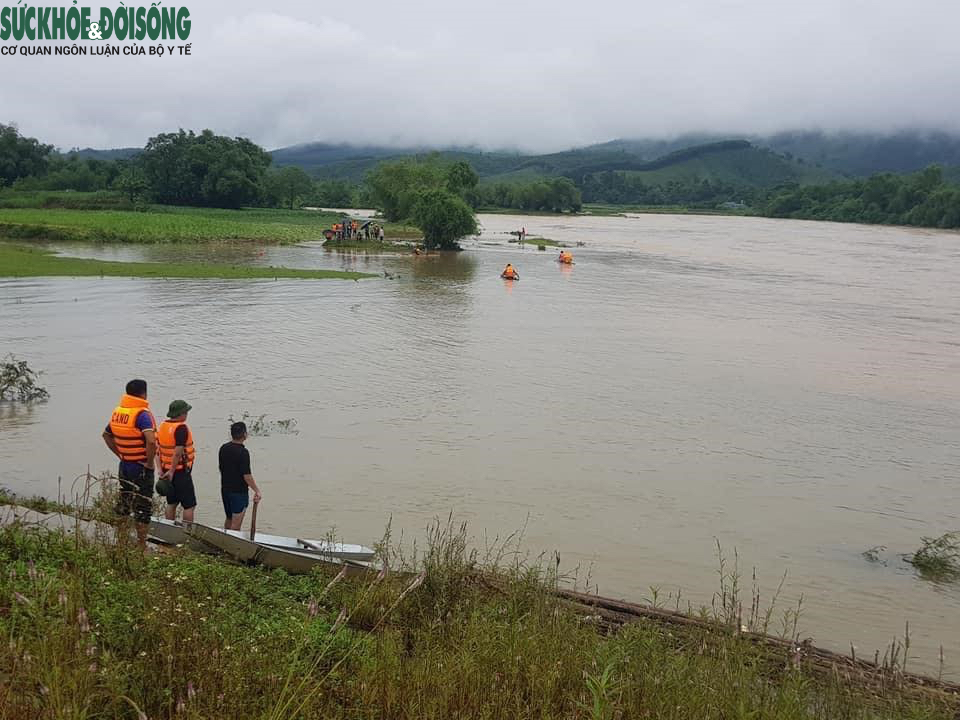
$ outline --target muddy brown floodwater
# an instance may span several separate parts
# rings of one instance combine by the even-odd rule
[[[781,612],[803,596],[800,630],[821,644],[870,656],[911,623],[911,667],[936,672],[939,645],[945,647],[947,676],[956,680],[960,671],[960,588],[920,580],[900,556],[917,548],[921,538],[960,528],[960,234],[947,232],[743,218],[654,215],[600,218],[481,216],[484,234],[459,255],[437,257],[338,255],[313,244],[295,247],[58,246],[68,254],[117,259],[169,259],[218,255],[236,262],[387,271],[396,278],[362,281],[246,281],[68,278],[0,279],[0,353],[13,352],[43,370],[51,401],[28,409],[0,408],[0,482],[19,493],[56,494],[57,479],[114,467],[99,435],[126,379],[143,376],[157,412],[179,396],[194,404],[190,419],[197,442],[198,520],[221,521],[216,455],[232,413],[296,419],[298,432],[250,439],[255,473],[264,489],[259,526],[317,538],[333,527],[348,541],[374,542],[392,516],[394,534],[417,539],[430,519],[450,513],[468,522],[476,545],[523,528],[524,549],[560,553],[561,567],[589,577],[602,593],[638,600],[657,596],[708,605],[717,584],[716,542],[738,559],[747,583],[755,566],[766,601],[786,570]],[[525,226],[528,233],[574,244],[575,266],[559,266],[555,250],[509,244],[509,231]],[[522,274],[515,284],[497,277],[507,260]],[[886,546],[874,563],[861,555],[873,546]]]

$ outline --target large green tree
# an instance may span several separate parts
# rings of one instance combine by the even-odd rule
[[[294,209],[298,201],[315,193],[315,183],[300,167],[288,166],[267,174],[265,186],[267,194],[270,198],[280,203],[288,205],[290,209]]]
[[[420,195],[425,190],[444,187],[447,179],[445,168],[432,158],[425,161],[407,160],[381,163],[368,174],[366,181],[375,205],[388,221],[398,221],[410,218]]]
[[[198,134],[181,130],[177,133],[161,134],[149,140],[140,159],[153,199],[160,203],[235,208],[258,201],[262,194],[266,170],[271,161],[270,154],[246,138],[232,138],[216,135],[210,129]]]
[[[16,126],[0,124],[0,186],[12,183],[19,178],[44,174],[47,169],[50,155],[54,146],[40,143],[37,139],[22,136]]]
[[[458,240],[467,235],[476,234],[478,228],[473,210],[461,197],[443,188],[434,188],[419,193],[413,208],[411,219],[423,232],[425,246],[429,249],[459,249]]]

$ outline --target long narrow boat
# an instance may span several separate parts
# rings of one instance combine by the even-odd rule
[[[364,561],[371,560],[375,555],[375,551],[365,546],[325,540],[313,540],[274,535],[257,532],[253,540],[258,544],[280,549],[342,559]],[[249,531],[243,530],[229,530],[225,532],[235,537],[249,540]]]
[[[216,547],[228,555],[239,561],[257,563],[272,569],[283,569],[293,574],[307,574],[317,567],[324,567],[337,571],[346,569],[348,574],[362,574],[378,571],[372,563],[333,556],[329,554],[310,553],[278,548],[226,533],[222,530],[197,523],[188,523],[183,526],[186,533],[192,540]]]
[[[254,539],[256,544],[272,547],[284,550],[332,558],[361,561],[371,560],[375,555],[375,551],[362,545],[287,537],[258,532]],[[218,549],[216,545],[208,542],[201,542],[187,532],[185,524],[157,517],[153,517],[150,524],[149,536],[153,539],[168,545],[188,545],[193,549],[207,552]],[[213,531],[244,540],[249,540],[249,531],[237,530],[225,530],[208,526],[203,526]]]

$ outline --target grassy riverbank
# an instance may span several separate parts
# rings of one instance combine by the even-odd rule
[[[133,243],[178,243],[235,240],[269,243],[292,243],[323,240],[323,231],[341,218],[340,214],[326,211],[247,208],[239,210],[153,205],[134,206],[116,193],[87,193],[21,192],[7,191],[0,194],[0,239]],[[387,239],[421,237],[418,230],[405,225],[386,223],[385,228]]]
[[[310,279],[359,279],[374,276],[366,273],[344,271],[231,265],[208,263],[168,263],[118,262],[58,256],[39,248],[0,243],[0,277],[40,277],[65,276],[170,278],[271,279],[291,278]]]
[[[944,696],[907,694],[894,686],[868,691],[840,673],[815,674],[785,658],[770,658],[744,635],[637,620],[610,634],[600,631],[598,619],[554,596],[552,574],[501,548],[482,559],[468,549],[464,531],[442,524],[429,531],[423,553],[404,562],[414,574],[335,581],[329,575],[289,576],[178,550],[143,557],[131,548],[75,541],[43,530],[0,527],[0,631],[0,720],[47,717],[202,718],[389,718],[393,719],[512,718],[612,720],[618,718],[730,719],[871,718],[947,719],[957,712],[955,701]]]

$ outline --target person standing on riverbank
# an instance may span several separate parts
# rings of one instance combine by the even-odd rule
[[[166,520],[175,520],[177,505],[183,506],[182,520],[191,523],[194,519],[194,509],[197,504],[195,489],[192,477],[192,469],[195,458],[195,452],[192,434],[186,423],[187,415],[193,407],[183,400],[176,400],[170,403],[166,420],[158,427],[157,434],[158,454],[162,478],[166,478],[170,482],[165,513]]]
[[[156,424],[147,400],[147,382],[141,379],[134,379],[127,383],[122,397],[102,435],[105,444],[119,459],[119,496],[115,511],[119,515],[126,518],[133,514],[140,548],[145,550],[152,506],[156,444]],[[127,532],[124,521],[121,525],[121,531]]]
[[[231,440],[220,447],[219,454],[219,466],[221,477],[221,492],[226,519],[224,525],[225,529],[240,530],[249,501],[249,489],[254,490],[254,504],[261,502],[262,495],[252,475],[249,451],[244,444],[247,438],[247,428],[244,422],[235,422],[230,427]]]

